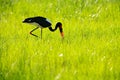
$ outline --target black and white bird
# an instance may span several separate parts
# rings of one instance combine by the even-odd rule
[[[58,29],[56,28],[59,28],[61,36],[62,36],[63,39],[64,37],[63,31],[62,24],[61,22],[57,22],[57,23],[54,29],[50,26],[53,25],[51,23],[47,18],[39,16],[34,17],[27,18],[22,22],[25,23],[31,24],[36,26],[38,26],[31,31],[30,32],[31,35],[38,37],[38,36],[32,33],[34,31],[39,28],[41,28],[41,40],[42,38],[42,29],[45,28],[49,28],[50,31],[54,32],[54,31]]]

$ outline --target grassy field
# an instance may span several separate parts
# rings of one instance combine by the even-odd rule
[[[0,0],[0,80],[120,80],[120,0],[51,0]],[[60,35],[59,30],[53,33],[48,30],[50,29],[43,29],[43,39],[39,38],[29,35],[29,33],[35,26],[24,24],[21,22],[26,18],[35,16],[42,16],[46,17],[53,23],[52,26],[53,28],[58,21],[62,22],[64,31],[65,38],[61,39]],[[40,30],[33,32],[39,36],[40,36]]]

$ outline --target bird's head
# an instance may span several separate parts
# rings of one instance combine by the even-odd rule
[[[60,33],[62,37],[63,38],[64,38],[63,27],[62,29],[62,24],[63,23],[59,22],[55,25],[58,27],[59,27]]]

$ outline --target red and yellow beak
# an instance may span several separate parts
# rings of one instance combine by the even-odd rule
[[[65,33],[61,32],[61,37],[64,38],[64,34]]]
[[[62,38],[64,38],[63,28],[62,27],[62,23],[59,27],[60,33]]]

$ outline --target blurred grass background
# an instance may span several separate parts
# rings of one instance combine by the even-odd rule
[[[120,41],[120,2],[119,0],[62,0],[32,0],[0,0],[0,80],[120,80]],[[49,19],[53,23],[52,26],[53,28],[58,21],[63,22],[63,26],[65,37],[62,41],[60,36],[59,31],[53,33],[48,30],[50,29],[43,29],[43,39],[33,37],[33,36],[29,35],[29,31],[33,29],[35,26],[25,24],[21,24],[23,20],[28,17],[32,17],[33,16],[43,16]],[[40,36],[40,30],[33,32]]]

